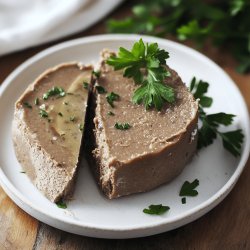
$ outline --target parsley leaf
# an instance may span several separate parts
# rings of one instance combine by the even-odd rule
[[[230,152],[236,157],[240,155],[241,153],[241,144],[242,146],[244,136],[241,129],[238,130],[232,131],[231,131],[224,133],[220,133],[220,135],[222,139],[224,148],[228,150]]]
[[[64,209],[68,208],[67,207],[67,205],[63,200],[59,200],[61,201],[56,202],[57,207]]]
[[[96,85],[95,87],[98,93],[101,94],[107,93],[107,92],[104,87],[100,86],[101,85]]]
[[[185,40],[189,38],[190,40],[190,38],[194,40],[199,44],[203,42],[209,33],[211,28],[211,25],[206,26],[208,27],[203,28],[200,26],[197,20],[193,20],[178,28],[177,31],[178,36],[179,40]]]
[[[48,113],[45,111],[47,110],[41,109],[40,108],[39,113],[42,118],[48,118]]]
[[[120,97],[119,95],[113,92],[112,92],[108,94],[107,93],[106,99],[108,103],[109,103],[112,108],[114,108],[114,104],[113,103],[114,101],[118,101]]]
[[[34,105],[39,105],[39,98],[36,98],[34,102],[36,104]]]
[[[32,109],[32,105],[30,103],[26,102],[25,103],[24,101],[23,106],[27,108]]]
[[[89,87],[89,83],[85,82],[83,82],[83,87],[84,89],[88,89]]]
[[[199,118],[202,124],[198,131],[198,143],[197,147],[200,149],[209,145],[212,144],[215,139],[219,136],[221,137],[224,148],[234,155],[236,157],[240,155],[244,136],[241,129],[231,131],[223,133],[219,131],[219,125],[227,126],[231,125],[235,116],[235,115],[222,112],[207,115],[203,108],[211,107],[213,101],[211,97],[205,96],[208,90],[209,84],[201,80],[197,81],[194,76],[190,84],[190,89],[196,99],[200,98],[199,105]]]
[[[92,71],[92,74],[97,78],[99,78],[101,74],[101,72],[99,71]]]
[[[194,181],[190,183],[189,181],[185,181],[181,188],[180,193],[179,191],[179,196],[191,196],[193,197],[198,195],[198,191],[194,189],[199,186],[199,181],[200,180],[196,179]]]
[[[163,206],[162,204],[157,205],[153,205],[153,204],[151,205],[147,208],[143,209],[143,212],[147,214],[156,215],[161,215],[168,211],[171,208],[167,206]]]
[[[116,115],[111,111],[109,111],[108,110],[107,115],[112,116]]]
[[[118,123],[116,122],[114,126],[116,129],[123,130],[127,130],[132,127],[129,123]]]
[[[169,56],[168,52],[159,48],[157,43],[145,44],[142,39],[135,43],[130,51],[122,47],[120,47],[119,51],[117,56],[112,56],[107,60],[107,64],[113,66],[115,70],[124,69],[124,77],[133,78],[134,83],[142,85],[136,89],[132,98],[132,101],[137,104],[143,103],[146,109],[154,107],[158,110],[162,108],[164,103],[167,102],[171,103],[175,100],[174,91],[172,87],[165,85],[164,80],[171,75],[167,70],[165,66],[166,64],[166,60]]]
[[[43,94],[43,99],[46,100],[50,97],[53,96],[64,97],[66,94],[63,88],[54,86],[55,87],[53,87],[47,92]]]
[[[78,126],[80,131],[82,132],[84,129],[84,125],[83,124],[79,124]]]
[[[76,118],[75,116],[70,116],[69,120],[73,122],[75,122]]]

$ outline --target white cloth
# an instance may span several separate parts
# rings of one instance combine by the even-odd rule
[[[52,30],[54,30],[62,24],[73,15],[89,1],[85,0],[0,0],[0,55],[32,46],[32,45],[39,44],[43,37]]]

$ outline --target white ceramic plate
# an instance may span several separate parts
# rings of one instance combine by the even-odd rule
[[[84,63],[97,62],[100,50],[104,48],[117,49],[122,46],[130,48],[134,41],[140,40],[138,35],[102,35],[79,39],[60,44],[44,51],[31,58],[15,70],[5,81],[1,87],[0,111],[1,117],[1,124],[0,135],[1,141],[0,164],[0,182],[5,191],[17,205],[34,217],[50,225],[72,233],[95,237],[112,238],[130,238],[151,235],[176,228],[194,220],[206,213],[222,201],[235,184],[243,169],[249,154],[249,119],[247,109],[239,90],[225,72],[210,60],[194,50],[177,43],[157,38],[144,36],[143,39],[148,42],[157,42],[161,48],[167,49],[170,53],[169,65],[177,71],[185,82],[189,82],[193,76],[210,82],[209,95],[214,98],[214,105],[209,111],[221,111],[238,114],[234,124],[230,129],[240,128],[244,131],[245,139],[241,157],[235,158],[223,149],[221,143],[218,139],[213,145],[201,151],[175,180],[150,192],[130,196],[110,201],[100,193],[89,170],[87,164],[80,172],[73,201],[68,203],[68,210],[60,209],[54,204],[50,202],[34,187],[25,174],[20,173],[22,168],[16,160],[11,139],[11,124],[13,116],[14,102],[31,82],[42,72],[49,67],[67,61],[78,60]],[[183,205],[178,194],[181,186],[185,180],[193,181],[196,177],[201,181],[198,188],[199,196],[192,198],[187,198],[187,204]],[[151,216],[143,213],[142,210],[149,205],[161,203],[171,207],[169,212],[161,216]]]

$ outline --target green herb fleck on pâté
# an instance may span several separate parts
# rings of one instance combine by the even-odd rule
[[[26,102],[25,103],[24,101],[23,106],[27,108],[32,109],[32,105],[30,103]]]
[[[43,95],[43,99],[46,100],[50,97],[52,96],[63,97],[66,95],[66,94],[63,88],[54,86],[55,87],[53,87],[45,93]]]
[[[84,89],[88,89],[89,87],[89,83],[85,82],[83,82],[83,85]]]
[[[107,102],[108,102],[113,109],[114,107],[113,101],[114,103],[114,101],[118,101],[120,98],[121,97],[117,94],[113,92],[112,92],[106,95],[106,97]]]
[[[128,123],[120,123],[116,122],[114,126],[116,129],[123,130],[127,130],[131,128],[132,126]]]
[[[101,72],[99,71],[92,71],[92,74],[97,78],[99,78],[101,74]]]
[[[39,105],[39,101],[40,103],[39,98],[36,98],[34,102],[36,104],[34,105]]]
[[[108,111],[107,114],[110,116],[114,116],[115,115],[112,111]]]
[[[104,87],[100,86],[101,85],[96,85],[95,87],[98,93],[98,94],[102,94],[107,93],[107,92]]]

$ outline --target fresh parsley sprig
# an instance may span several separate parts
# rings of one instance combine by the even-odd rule
[[[159,48],[157,43],[145,44],[141,38],[138,42],[135,43],[130,51],[122,47],[120,47],[119,51],[117,56],[112,56],[107,60],[107,64],[113,66],[115,70],[119,70],[124,69],[124,77],[133,78],[134,82],[140,85],[136,90],[133,95],[132,100],[134,103],[139,104],[143,103],[146,109],[153,107],[160,111],[165,101],[170,103],[175,100],[174,91],[172,87],[168,86],[164,83],[164,79],[169,76],[170,76],[170,72],[165,68],[166,60],[169,56],[168,52]]]
[[[221,137],[224,148],[234,155],[236,157],[240,155],[244,136],[241,129],[239,129],[227,132],[222,132],[218,129],[220,125],[227,126],[231,125],[235,116],[235,115],[222,112],[207,115],[204,108],[209,108],[212,104],[213,100],[211,97],[205,96],[208,90],[209,84],[201,80],[197,81],[195,77],[191,80],[190,89],[196,99],[200,99],[199,104],[199,118],[203,125],[199,128],[198,135],[198,149],[205,147],[213,143],[214,140],[219,136]]]

